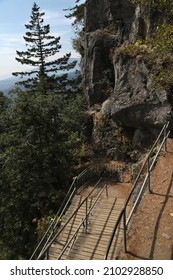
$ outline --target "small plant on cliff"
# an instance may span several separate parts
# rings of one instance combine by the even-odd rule
[[[137,57],[141,57],[144,59],[150,70],[155,82],[155,86],[161,86],[169,91],[173,89],[173,25],[164,25],[162,26],[158,26],[155,32],[152,37],[150,37],[145,40],[138,40],[134,43],[127,46],[121,48],[120,52],[128,55],[133,58]]]
[[[151,70],[151,74],[152,74],[155,82],[155,86],[161,86],[167,90],[168,92],[172,91],[173,85],[173,26],[172,22],[173,8],[173,0],[130,0],[128,1],[134,4],[144,6],[148,8],[165,14],[165,18],[168,17],[171,24],[167,24],[158,26],[152,37],[150,37],[145,40],[139,40],[134,43],[129,45],[129,46],[124,48],[123,52],[133,57],[141,56],[147,63],[147,64]]]
[[[129,0],[129,2],[130,2],[137,5],[143,5],[149,8],[160,11],[161,12],[167,14],[173,14],[173,7],[172,3],[173,4],[172,0],[151,0],[153,1],[149,0]]]

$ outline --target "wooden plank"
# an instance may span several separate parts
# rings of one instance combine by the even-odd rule
[[[113,228],[120,212],[124,205],[125,199],[121,197],[116,198],[115,196],[116,192],[115,185],[113,187],[109,186],[108,191],[109,197],[103,194],[89,216],[88,234],[83,233],[83,228],[81,227],[76,240],[70,253],[65,252],[61,259],[103,259],[106,248]],[[62,248],[72,236],[82,219],[85,215],[86,207],[85,202],[78,213],[77,213],[64,230],[59,237],[58,241],[55,241],[55,244],[51,246],[50,253],[50,259],[55,259],[54,255],[58,256],[61,252]],[[84,198],[79,195],[76,195],[73,200],[67,212],[62,225],[66,222]],[[116,233],[115,240],[117,245],[120,243],[123,232],[121,228],[117,234]],[[93,193],[93,197],[88,201],[90,206],[94,203],[95,199],[94,196],[102,188],[98,188],[98,190]],[[90,185],[87,190],[83,189],[82,192],[83,194],[91,191],[92,187]],[[113,256],[114,252],[111,250],[109,256]],[[119,188],[124,185],[119,184]],[[114,247],[111,248],[115,251]],[[58,242],[63,243],[59,244]]]

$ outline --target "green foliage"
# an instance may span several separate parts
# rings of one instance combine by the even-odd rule
[[[73,21],[72,25],[74,29],[75,36],[76,37],[72,39],[72,45],[74,49],[82,55],[82,51],[80,36],[81,38],[81,30],[83,29],[84,25],[84,9],[86,4],[85,1],[80,0],[76,0],[75,2],[76,4],[75,6],[71,8],[65,9],[65,11],[69,11],[69,14],[65,16],[67,17],[65,18],[69,18],[74,20]],[[77,4],[80,2],[84,2],[85,3]]]
[[[14,259],[14,254],[13,250],[10,251],[6,245],[7,244],[3,243],[0,239],[0,260],[13,259]],[[18,256],[18,259],[20,259],[20,256]]]
[[[29,94],[25,92],[21,92],[16,98],[13,104],[6,112],[6,120],[5,129],[1,135],[1,140],[3,147],[0,156],[1,179],[0,184],[0,213],[1,219],[0,234],[2,243],[6,244],[7,250],[14,253],[12,255],[7,252],[7,258],[28,258],[31,254],[37,242],[37,228],[40,219],[53,214],[57,211],[66,192],[73,173],[73,168],[78,162],[80,147],[80,127],[82,119],[83,98],[76,93],[71,96],[65,96],[58,94],[50,94],[44,95],[40,92]]]
[[[0,259],[26,259],[30,257],[47,222],[58,210],[73,176],[76,164],[78,164],[81,147],[80,133],[85,107],[85,101],[79,86],[81,79],[79,75],[75,78],[71,80],[68,79],[68,73],[56,75],[52,74],[63,70],[67,71],[73,68],[76,63],[69,63],[70,54],[66,54],[64,57],[51,61],[49,56],[55,54],[60,48],[59,39],[49,35],[49,25],[43,26],[43,17],[44,13],[40,13],[38,6],[34,2],[30,23],[25,27],[29,30],[24,37],[28,48],[26,52],[17,52],[18,56],[18,61],[23,64],[33,65],[33,71],[13,73],[17,76],[30,76],[27,80],[19,82],[25,86],[26,90],[20,87],[13,90],[14,97],[10,102],[0,91],[0,170],[1,174],[0,183]]]
[[[50,90],[52,91],[58,89],[62,91],[66,84],[67,77],[67,73],[62,75],[55,75],[56,73],[60,73],[60,71],[67,71],[74,68],[76,62],[69,63],[70,53],[66,54],[61,58],[54,58],[61,48],[60,42],[60,37],[55,37],[50,34],[50,25],[44,25],[44,21],[43,17],[45,14],[44,12],[40,12],[40,6],[39,8],[35,2],[32,9],[31,18],[29,24],[24,25],[28,31],[25,34],[24,39],[26,43],[27,51],[17,51],[17,55],[16,59],[19,63],[32,66],[32,70],[23,72],[14,72],[13,74],[14,76],[27,77],[24,81],[23,79],[17,84],[24,85],[25,88],[32,91],[37,90],[46,93]]]
[[[0,113],[1,115],[3,111],[7,108],[8,100],[7,98],[1,90],[0,92]]]
[[[148,66],[150,70],[155,82],[155,86],[161,86],[169,91],[173,86],[173,25],[161,25],[163,26],[158,26],[155,32],[152,37],[148,38],[145,40],[139,40],[134,43],[127,46],[121,49],[120,52],[125,53],[132,57],[142,56]]]
[[[148,39],[147,42],[148,49],[150,50],[148,54],[148,58],[149,62],[151,65],[154,76],[157,83],[158,83],[168,90],[172,89],[173,83],[173,25],[165,25],[163,26],[159,26],[156,31],[153,37]]]
[[[72,8],[65,9],[65,11],[70,11],[70,13],[65,17],[68,18],[73,19],[74,17],[74,21],[72,25],[75,26],[73,25],[83,24],[84,16],[84,14],[85,0],[84,3],[80,4],[76,4],[82,1],[81,0],[77,0],[75,1],[76,5]]]
[[[173,8],[172,4],[173,4],[172,0],[151,0],[153,1],[149,0],[130,0],[128,1],[134,4],[143,5],[144,5],[148,7],[149,8],[157,10],[166,14],[173,14]]]

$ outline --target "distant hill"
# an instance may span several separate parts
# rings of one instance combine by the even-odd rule
[[[9,90],[14,87],[15,84],[18,80],[18,78],[14,77],[9,77],[9,78],[2,80],[0,80],[0,91],[3,91],[4,93],[8,93]]]
[[[0,80],[0,91],[3,91],[5,95],[6,94],[10,91],[8,90],[11,90],[15,85],[15,84],[19,79],[18,77],[14,77],[12,76],[6,79]],[[74,71],[70,72],[69,73],[69,79],[70,79],[74,78],[75,74],[75,71],[78,70],[79,70],[79,66],[78,63],[76,64],[78,65],[72,70]],[[78,60],[80,59],[75,59],[78,62],[80,61]],[[74,59],[70,59],[72,62]]]

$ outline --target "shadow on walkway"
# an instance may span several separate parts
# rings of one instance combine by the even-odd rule
[[[153,240],[150,252],[149,259],[153,259],[154,255],[155,247],[157,242],[157,238],[159,227],[160,221],[162,217],[163,213],[169,198],[169,195],[173,181],[173,174],[171,175],[171,179],[169,185],[169,186],[165,195],[164,194],[165,199],[161,208],[158,216],[156,221],[154,233]]]

